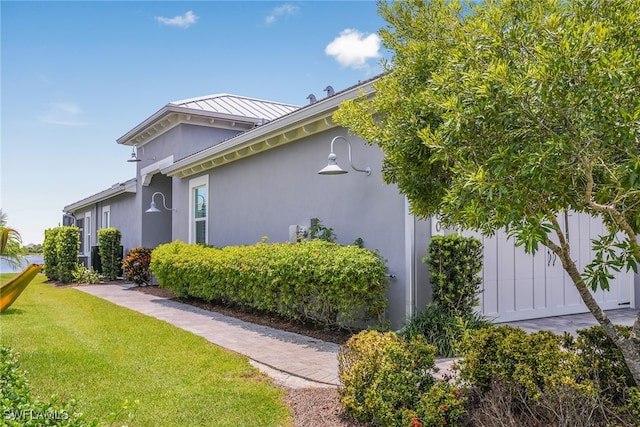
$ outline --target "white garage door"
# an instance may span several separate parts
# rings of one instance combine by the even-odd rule
[[[516,248],[512,239],[507,239],[506,233],[502,232],[491,238],[485,238],[477,234],[465,232],[464,235],[473,235],[483,241],[484,246],[483,291],[480,298],[483,313],[498,322],[521,320],[577,313],[588,311],[571,280],[562,267],[560,260],[544,246],[533,256],[525,253],[524,249],[520,247]],[[569,236],[573,258],[577,261],[580,271],[592,260],[591,239],[605,233],[602,222],[583,214],[570,214],[568,218]],[[624,271],[615,274],[615,279],[610,282],[610,290],[606,292],[601,290],[595,292],[596,299],[604,310],[620,308],[629,306],[633,281],[633,273]]]

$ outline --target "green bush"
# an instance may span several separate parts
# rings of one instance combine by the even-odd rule
[[[473,237],[465,237],[455,234],[441,236],[434,236],[427,251],[429,255],[422,260],[428,264],[432,289],[433,302],[437,305],[439,309],[454,316],[460,316],[464,318],[473,314],[474,309],[479,303],[478,295],[481,282],[480,272],[482,268],[482,260],[483,250],[481,242]]]
[[[209,301],[219,301],[273,313],[292,319],[308,319],[328,325],[344,326],[359,320],[382,319],[387,305],[387,283],[385,262],[376,252],[352,246],[344,246],[320,240],[313,240],[299,243],[260,243],[250,246],[235,246],[218,249],[176,242],[158,246],[152,253],[151,268],[161,286],[171,290],[179,297],[191,296]]]
[[[80,236],[79,229],[74,226],[64,226],[51,229],[45,230],[45,239],[43,245],[44,252],[45,274],[49,280],[56,280],[65,283],[70,283],[73,279],[73,273],[76,268],[80,243]]]
[[[136,247],[129,251],[122,264],[122,268],[125,279],[133,282],[140,286],[147,285],[151,282],[151,272],[150,268],[152,249],[150,248]]]
[[[345,412],[357,420],[371,423],[377,426],[398,426],[421,425],[427,426],[456,425],[457,419],[465,414],[464,401],[455,385],[444,382],[438,382],[433,376],[435,365],[435,348],[427,344],[419,337],[406,340],[391,332],[384,333],[370,330],[354,335],[341,349],[338,357],[340,378],[343,385],[339,390],[341,399]]]
[[[98,247],[101,263],[102,276],[107,280],[115,280],[119,276],[122,263],[121,233],[117,228],[111,227],[98,230],[98,236],[99,242]]]
[[[57,234],[57,245],[56,243],[58,266],[58,280],[64,283],[70,283],[73,279],[73,272],[77,264],[80,244],[80,233],[78,228],[74,226],[61,226]]]
[[[17,355],[10,348],[0,347],[0,410],[2,414],[2,426],[28,427],[55,426],[61,425],[71,427],[98,426],[98,421],[89,421],[86,416],[75,411],[75,400],[67,403],[59,403],[53,397],[48,401],[35,400],[30,393],[30,388],[24,371],[20,369]]]
[[[45,238],[43,244],[44,272],[48,279],[54,281],[58,280],[58,265],[57,236],[60,230],[59,226],[58,228],[49,229],[45,230]]]
[[[482,246],[479,240],[472,237],[464,237],[453,234],[444,236],[434,236],[428,249],[428,256],[423,260],[429,264],[432,290],[433,303],[428,305],[425,309],[409,319],[400,332],[405,337],[423,336],[427,343],[436,346],[439,355],[445,357],[458,355],[457,346],[467,330],[479,329],[491,325],[482,315],[473,310],[478,304],[479,286],[481,282],[480,273],[482,266]]]
[[[460,378],[471,386],[469,395],[475,395],[478,403],[474,410],[483,416],[474,418],[475,425],[499,425],[503,423],[527,426],[547,425],[551,426],[570,425],[593,426],[613,425],[622,426],[637,426],[639,409],[628,402],[638,402],[638,389],[630,386],[630,379],[618,363],[620,356],[609,343],[603,346],[600,340],[603,331],[583,331],[580,338],[575,341],[566,335],[562,337],[547,331],[528,334],[521,329],[506,326],[470,332],[464,339],[461,347],[463,358],[459,363]]]
[[[435,346],[437,350],[437,355],[444,357],[453,357],[459,354],[458,347],[464,336],[466,331],[480,329],[492,325],[481,314],[474,312],[464,317],[452,314],[439,309],[439,306],[430,303],[425,309],[414,316],[404,325],[399,334],[407,338],[418,336],[422,336],[427,343]]]
[[[596,381],[601,393],[616,404],[622,404],[627,397],[625,390],[635,385],[631,372],[625,362],[623,355],[601,326],[595,326],[585,329],[578,329],[576,338],[568,334],[563,335],[562,346],[579,354],[589,371],[589,377]],[[616,327],[621,335],[628,339],[633,329],[629,326],[623,326],[617,325]]]

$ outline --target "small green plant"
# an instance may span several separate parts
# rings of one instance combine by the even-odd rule
[[[115,280],[119,276],[122,262],[121,233],[117,228],[111,227],[98,230],[98,236],[99,242],[98,247],[101,263],[101,273],[106,280]]]
[[[83,284],[95,284],[100,283],[100,278],[99,273],[94,270],[91,267],[87,268],[83,264],[77,263],[72,273],[73,281],[74,283]]]
[[[150,248],[137,247],[130,250],[127,255],[122,264],[123,273],[126,280],[132,281],[140,286],[147,285],[151,282],[152,274],[150,268],[152,249]]]
[[[435,346],[437,350],[438,355],[444,357],[452,357],[459,354],[458,347],[462,339],[467,331],[479,329],[490,326],[490,322],[484,318],[481,314],[474,312],[464,317],[448,313],[442,310],[435,304],[429,304],[426,309],[418,313],[410,319],[400,331],[400,335],[407,337],[422,336],[426,342]]]
[[[313,218],[311,221],[311,225],[309,229],[309,238],[312,240],[321,240],[331,242],[335,242],[337,238],[336,234],[334,232],[333,228],[323,226],[318,218]]]

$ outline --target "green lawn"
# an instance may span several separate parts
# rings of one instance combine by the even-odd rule
[[[77,408],[93,417],[104,421],[110,413],[117,412],[125,401],[139,400],[141,405],[134,421],[129,424],[135,426],[291,426],[289,411],[282,401],[283,391],[276,388],[247,362],[246,358],[217,347],[203,339],[166,323],[115,305],[72,288],[54,288],[44,283],[44,276],[38,276],[13,305],[0,316],[0,339],[2,345],[13,348],[21,354],[21,367],[28,372],[32,395],[47,399],[54,394],[64,401],[74,398],[79,401]]]

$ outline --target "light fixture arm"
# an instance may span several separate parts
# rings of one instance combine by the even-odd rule
[[[356,171],[365,173],[370,176],[371,172],[371,168],[368,166],[364,169],[360,169],[355,166],[352,161],[352,150],[350,142],[344,137],[339,135],[333,138],[331,142],[330,149],[331,153],[329,154],[335,158],[334,147],[334,142],[339,139],[343,140],[347,143],[348,149],[348,159],[351,167]]]
[[[151,198],[150,208],[145,212],[150,213],[156,213],[161,211],[157,208],[155,201],[155,197],[159,194],[162,198],[162,204],[165,210],[172,211],[176,209],[167,207],[166,202],[165,196],[162,192],[156,191],[158,192],[154,192]]]

